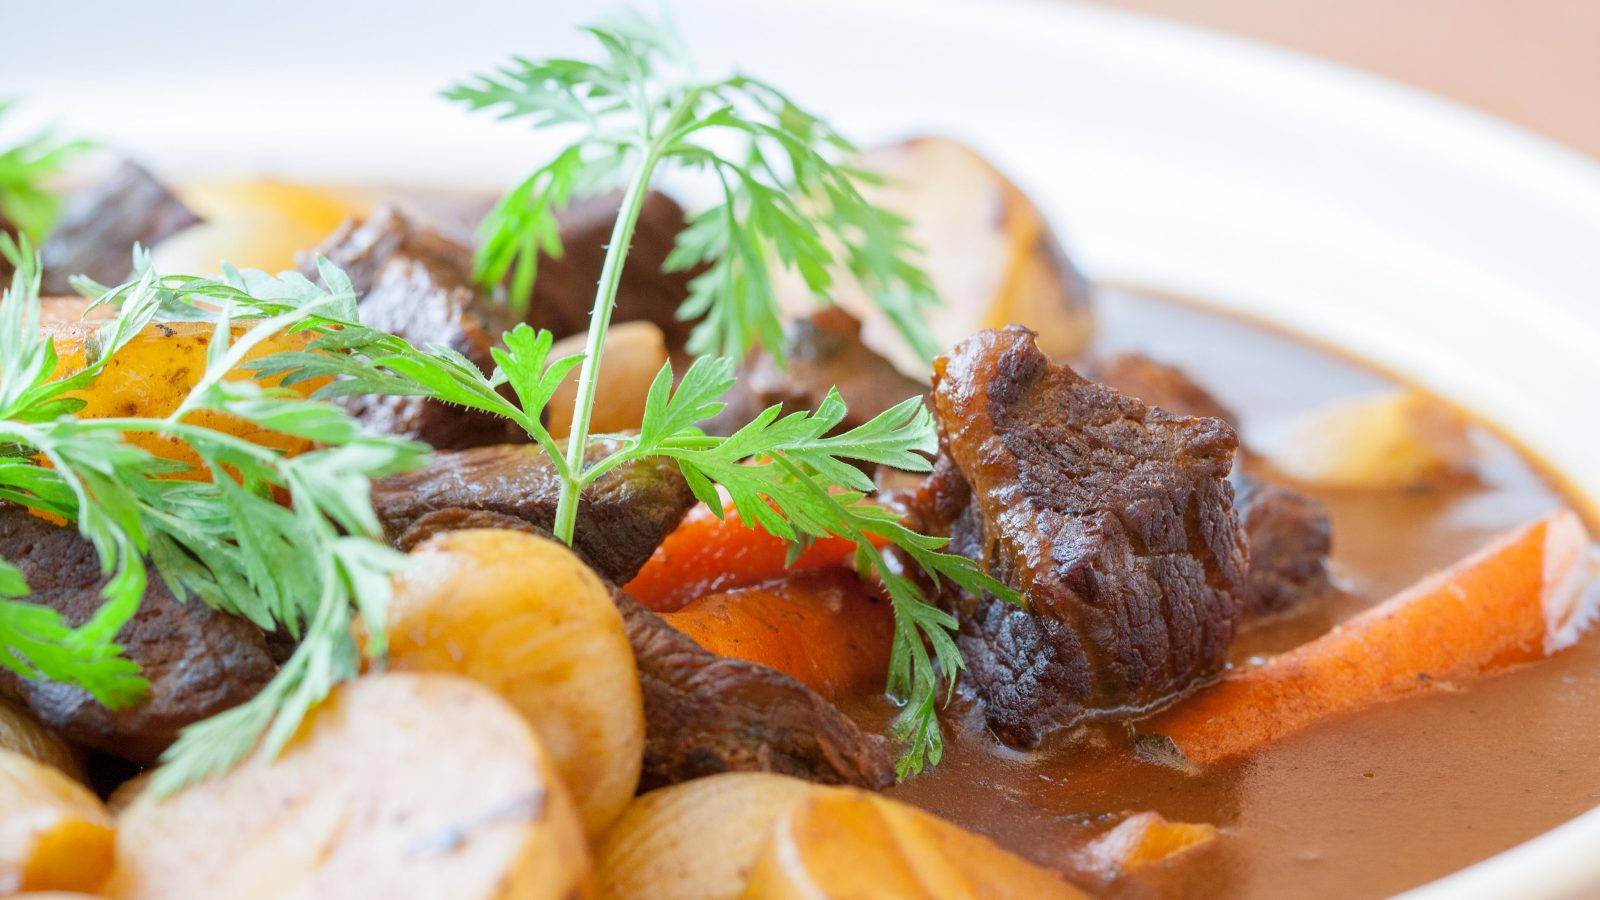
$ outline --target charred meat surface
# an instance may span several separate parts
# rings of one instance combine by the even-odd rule
[[[392,207],[384,207],[365,220],[355,218],[341,226],[317,251],[345,270],[359,294],[359,314],[363,324],[397,335],[420,347],[436,343],[458,351],[487,373],[494,365],[490,350],[511,323],[500,306],[479,292],[472,283],[472,251],[420,225]],[[443,450],[526,441],[526,436],[505,418],[424,397],[368,395],[338,398],[369,430],[417,439]]]
[[[372,501],[391,543],[407,550],[438,531],[477,527],[507,527],[516,520],[547,531],[553,525],[561,481],[547,454],[535,444],[485,447],[437,454],[429,465],[416,471],[387,477],[374,483]],[[581,495],[573,546],[603,575],[621,584],[631,579],[695,501],[687,483],[671,459],[655,458],[619,465],[588,486]],[[594,460],[617,449],[616,441],[595,441],[588,451]]]
[[[134,244],[148,248],[201,220],[146,169],[130,161],[123,161],[107,178],[67,197],[59,221],[39,249],[44,272],[41,289],[47,294],[72,294],[69,278],[81,273],[103,284],[118,284],[130,275]]]
[[[646,739],[640,789],[644,790],[728,771],[771,771],[822,783],[880,789],[894,783],[894,769],[884,737],[867,733],[815,691],[787,675],[760,664],[715,655],[619,590],[613,595],[622,614],[639,670],[646,722]]]
[[[79,688],[50,681],[29,681],[0,669],[0,694],[26,705],[37,717],[73,740],[105,752],[139,762],[151,762],[176,739],[179,729],[251,699],[278,670],[261,630],[244,619],[212,610],[196,598],[180,604],[153,571],[138,611],[116,637],[150,684],[149,696],[131,707],[112,712]],[[74,625],[83,624],[105,600],[100,592],[106,581],[95,548],[74,530],[55,526],[14,505],[0,505],[0,556],[19,566],[33,591],[27,600],[55,609]]]
[[[1330,586],[1326,562],[1332,547],[1331,521],[1322,503],[1289,488],[1256,480],[1244,479],[1239,489],[1238,506],[1250,553],[1245,615],[1253,617],[1282,612],[1320,594]]]
[[[1329,585],[1326,562],[1331,549],[1331,523],[1323,503],[1288,487],[1263,481],[1236,467],[1232,476],[1237,494],[1236,506],[1250,549],[1245,608],[1247,618],[1281,612],[1321,593]],[[1178,415],[1215,417],[1237,426],[1237,416],[1180,369],[1136,353],[1124,353],[1099,361],[1091,367],[1090,377],[1131,396]]]
[[[1208,417],[1221,419],[1237,430],[1239,421],[1237,416],[1209,392],[1194,381],[1180,368],[1163,363],[1142,354],[1129,352],[1115,355],[1093,362],[1083,374],[1087,377],[1144,402],[1181,416]]]
[[[1161,704],[1220,674],[1243,611],[1248,556],[1227,479],[1238,442],[1233,430],[1220,419],[1174,416],[1055,365],[1036,346],[1031,330],[1015,327],[978,333],[936,363],[932,404],[940,427],[946,487],[945,516],[960,508],[948,525],[954,547],[973,553],[988,571],[1023,594],[1025,609],[988,597],[955,597],[962,649],[991,725],[1001,738],[1018,746],[1035,746],[1050,732],[1090,717],[1128,714]],[[963,483],[971,499],[961,506]]]
[[[770,354],[757,349],[744,365],[725,410],[705,425],[708,433],[729,434],[755,417],[761,410],[780,403],[786,413],[816,410],[832,387],[837,387],[850,412],[837,430],[847,430],[864,423],[909,397],[926,394],[927,386],[908,377],[861,341],[861,323],[841,307],[830,307],[789,323],[785,337],[786,369]]]
[[[557,338],[587,331],[595,293],[622,197],[620,192],[574,202],[557,216],[563,252],[560,257],[540,256],[528,322],[535,327],[549,329]],[[645,198],[621,278],[612,321],[647,320],[657,325],[665,335],[669,349],[682,349],[695,323],[677,319],[677,310],[689,292],[689,283],[696,271],[665,273],[661,268],[686,222],[684,210],[667,195],[653,191]]]

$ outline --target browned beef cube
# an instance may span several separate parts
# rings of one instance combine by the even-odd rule
[[[541,256],[528,321],[536,327],[550,330],[557,338],[587,331],[600,274],[622,198],[620,192],[575,202],[557,216],[563,252],[559,258]],[[681,350],[695,322],[677,320],[677,309],[688,295],[692,272],[664,273],[661,268],[686,222],[682,208],[664,193],[652,192],[645,198],[619,286],[613,321],[649,320],[661,329],[671,350]]]
[[[1244,606],[1247,554],[1227,478],[1238,442],[1233,430],[1222,420],[1176,416],[1082,378],[1066,366],[1053,365],[1036,346],[1031,331],[1014,327],[978,333],[936,363],[932,405],[940,425],[946,487],[943,508],[954,545],[973,554],[989,572],[1022,593],[1026,607],[1010,606],[992,597],[958,597],[952,602],[962,630],[958,640],[971,669],[971,679],[996,733],[1012,744],[1034,746],[1049,732],[1088,718],[1126,715],[1160,705],[1221,673]],[[963,483],[971,499],[960,504]]]
[[[106,178],[81,191],[69,195],[56,226],[39,249],[44,271],[42,289],[45,294],[71,294],[70,277],[81,274],[107,285],[120,283],[130,275],[133,247],[138,244],[148,248],[201,220],[147,170],[130,161],[124,161]]]
[[[1232,476],[1238,495],[1236,502],[1250,552],[1245,609],[1247,618],[1282,612],[1324,591],[1329,584],[1326,563],[1331,547],[1331,523],[1323,503],[1290,488],[1261,481],[1236,466]],[[1175,414],[1220,418],[1237,427],[1235,415],[1180,369],[1135,353],[1124,353],[1105,359],[1092,366],[1091,378]]]
[[[399,336],[420,347],[436,344],[456,349],[486,373],[494,367],[490,351],[511,323],[503,308],[477,290],[472,281],[472,251],[422,226],[392,207],[383,207],[368,218],[347,221],[316,250],[345,271],[360,296],[358,307],[362,323]],[[339,399],[369,430],[420,440],[442,450],[527,441],[527,436],[508,419],[423,397],[362,395]]]
[[[1094,362],[1084,371],[1085,376],[1151,405],[1179,415],[1221,419],[1237,429],[1238,420],[1234,413],[1177,367],[1165,364],[1139,353],[1121,353]]]
[[[377,480],[373,488],[373,503],[390,541],[407,550],[436,532],[473,527],[517,527],[517,521],[546,532],[553,526],[560,487],[559,477],[547,454],[536,445],[486,447],[437,454],[426,468]],[[665,458],[652,458],[616,466],[587,487],[580,498],[574,546],[604,576],[622,584],[631,579],[695,501],[675,462]],[[614,440],[595,441],[587,451],[594,460],[618,448]]]
[[[1247,479],[1240,488],[1238,505],[1250,552],[1250,561],[1246,601],[1246,616],[1256,617],[1285,611],[1328,590],[1329,580],[1326,562],[1332,546],[1331,522],[1321,502],[1283,486]]]
[[[770,771],[824,783],[879,789],[894,783],[894,769],[884,737],[867,733],[815,691],[791,677],[766,666],[713,654],[620,591],[614,596],[623,615],[639,670],[646,721],[646,741],[640,790],[728,771]]]
[[[861,323],[842,308],[831,307],[789,323],[785,343],[786,369],[765,351],[755,350],[742,368],[726,409],[705,425],[708,433],[731,434],[768,406],[781,403],[786,413],[816,410],[832,387],[837,387],[850,412],[837,430],[847,430],[866,422],[909,397],[926,394],[927,386],[902,374],[887,360],[861,343]]]
[[[80,688],[54,682],[25,680],[0,668],[0,694],[26,705],[37,717],[71,739],[114,755],[140,762],[151,762],[176,739],[179,729],[250,699],[272,678],[277,668],[261,629],[244,619],[212,610],[197,599],[179,604],[153,570],[139,610],[116,636],[151,687],[147,697],[131,707],[112,712]],[[76,530],[55,526],[16,506],[0,504],[0,556],[20,567],[33,592],[25,599],[57,610],[74,626],[85,622],[105,600],[100,591],[108,579],[102,574],[97,551]]]

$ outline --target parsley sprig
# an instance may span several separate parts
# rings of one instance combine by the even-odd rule
[[[227,380],[264,340],[332,313],[354,315],[353,292],[323,292],[295,274],[279,279],[230,271],[226,279],[158,278],[146,267],[137,281],[103,293],[99,302],[120,304],[120,313],[99,331],[84,369],[58,378],[55,343],[40,330],[37,258],[25,248],[5,247],[18,270],[0,305],[0,439],[9,450],[0,461],[0,496],[70,521],[94,544],[109,575],[104,603],[86,624],[71,629],[53,610],[25,601],[26,584],[16,566],[1,561],[0,662],[20,675],[75,684],[113,708],[138,699],[147,686],[113,639],[136,610],[147,585],[146,558],[178,599],[192,598],[300,639],[293,654],[262,692],[245,704],[184,730],[152,784],[160,792],[224,769],[259,746],[270,755],[282,747],[308,710],[338,681],[356,674],[361,656],[349,629],[354,610],[363,613],[373,637],[367,651],[381,656],[389,576],[404,559],[385,545],[369,499],[371,479],[422,464],[424,448],[409,442],[366,436],[342,409],[250,380]],[[76,418],[80,398],[116,353],[157,317],[213,321],[205,369],[174,411],[165,417]],[[293,456],[190,421],[197,410],[225,413],[266,430],[317,441],[321,448]],[[160,434],[183,442],[198,455],[210,481],[173,479],[189,466],[153,455],[126,440],[135,434]]]

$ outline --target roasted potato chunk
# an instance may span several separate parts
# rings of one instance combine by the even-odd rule
[[[398,579],[389,613],[390,669],[458,673],[489,687],[512,704],[534,726],[575,801],[589,836],[596,837],[621,813],[637,789],[643,751],[644,721],[637,670],[621,617],[601,580],[568,548],[553,540],[522,532],[484,529],[443,533],[421,544],[411,555],[413,563]]]
[[[215,272],[224,260],[237,266],[274,272],[294,267],[296,254],[315,245],[349,216],[365,213],[366,204],[347,192],[264,179],[194,183],[180,186],[177,191],[185,203],[202,217],[202,222],[164,240],[153,251],[159,272]]]
[[[635,799],[597,848],[597,894],[606,898],[648,898],[652,900],[714,900],[737,897],[743,892],[749,871],[773,822],[792,804],[820,788],[799,779],[769,773],[729,773],[702,778],[655,790]]]
[[[163,417],[175,410],[204,371],[213,328],[209,323],[183,322],[152,324],[121,348],[90,387],[75,394],[87,404],[76,414],[82,418]],[[185,421],[241,437],[291,454],[310,449],[311,441],[261,429],[235,417],[201,409],[188,416]],[[54,338],[59,360],[55,375],[59,377],[81,370],[85,363],[85,347],[100,323],[57,319],[44,323],[45,332]],[[160,456],[190,463],[196,467],[181,476],[204,481],[210,474],[198,466],[199,456],[183,442],[165,435],[129,434],[128,441]],[[247,354],[247,360],[286,350],[303,349],[311,338],[308,333],[274,335]],[[295,384],[294,389],[308,396],[326,381],[317,379]],[[249,379],[249,372],[236,371],[226,376],[230,380]],[[249,329],[248,321],[234,324],[235,336]],[[261,381],[263,385],[277,383],[274,378]]]
[[[870,150],[857,163],[883,176],[887,183],[865,192],[870,200],[911,220],[911,238],[924,250],[921,260],[944,304],[926,315],[926,323],[940,349],[947,349],[976,331],[1018,323],[1037,330],[1040,349],[1053,358],[1074,357],[1084,350],[1095,326],[1089,287],[1069,259],[1042,214],[1022,190],[972,148],[944,137],[923,137]],[[924,381],[932,372],[857,286],[843,278],[830,297],[863,321],[862,341],[907,374]],[[798,277],[782,281],[784,307],[793,315],[808,313],[815,302]]]
[[[981,897],[1038,900],[1088,896],[1052,872],[1005,851],[989,840],[914,807],[867,792],[844,788],[819,789],[791,805],[777,818],[751,870],[744,896],[748,898],[880,897],[959,898]]]
[[[604,339],[604,363],[598,371],[595,405],[591,413],[590,430],[594,434],[611,433],[638,428],[642,420],[648,388],[669,357],[662,330],[650,321],[637,320],[613,325]],[[559,439],[570,434],[577,392],[578,370],[574,369],[557,389],[546,406],[547,427],[551,435]],[[584,353],[588,335],[578,334],[559,340],[550,351],[550,359]]]
[[[1443,403],[1419,390],[1402,388],[1377,392],[1319,407],[1295,422],[1275,445],[1270,458],[1285,474],[1301,482],[1348,489],[1410,489],[1471,473],[1474,451],[1466,423]]]
[[[0,894],[31,890],[92,891],[99,886],[111,868],[115,835],[108,811],[88,789],[59,770],[15,751],[0,750]]]
[[[398,673],[364,677],[341,685],[310,716],[278,759],[252,758],[226,773],[163,798],[141,791],[118,817],[116,865],[102,891],[112,898],[201,898],[263,896],[330,897],[569,898],[587,891],[588,857],[577,815],[534,731],[520,715],[492,692],[466,679],[446,675]]]

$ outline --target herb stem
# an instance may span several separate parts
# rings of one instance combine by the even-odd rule
[[[566,455],[568,473],[563,476],[553,528],[554,537],[569,545],[573,543],[592,410],[596,399],[599,367],[623,271],[641,210],[655,171],[674,135],[692,115],[700,96],[700,91],[691,91],[677,102],[660,133],[645,145],[639,166],[626,188],[608,244],[589,324],[585,354],[580,367],[577,393]]]
[[[614,308],[623,268],[642,207],[656,165],[660,157],[657,147],[651,146],[626,190],[608,245],[589,325],[585,355],[581,364],[572,427],[568,438],[567,455],[568,476],[563,478],[554,525],[554,536],[569,545],[573,542],[582,471],[589,434],[590,417],[595,401],[602,350]]]

